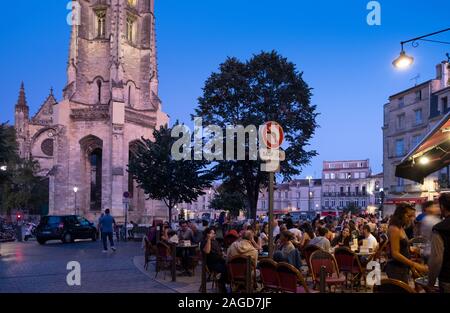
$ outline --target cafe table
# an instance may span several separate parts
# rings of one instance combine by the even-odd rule
[[[188,245],[182,244],[173,244],[172,247],[172,267],[171,271],[172,279],[173,282],[176,282],[176,267],[177,251],[181,251],[181,255],[187,254],[189,250],[194,249],[196,249],[200,246],[197,244],[192,244]]]

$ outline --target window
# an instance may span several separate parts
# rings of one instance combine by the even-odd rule
[[[349,185],[347,188],[347,193],[350,193],[351,192],[351,188]]]
[[[52,157],[54,152],[54,143],[53,139],[46,139],[42,142],[41,147],[41,149],[43,153],[47,156]]]
[[[359,186],[356,186],[355,189],[355,193],[358,194],[359,192]]]
[[[444,114],[448,112],[448,97],[443,97],[441,100],[442,115],[443,114]]]
[[[100,11],[96,11],[97,21],[97,38],[105,38],[106,34],[106,11],[104,10],[98,10]]]
[[[97,81],[98,93],[98,102],[100,105],[101,101],[102,88],[102,84],[101,80],[99,80]]]
[[[137,2],[137,0],[129,0],[127,1],[129,6],[134,7],[136,6]]]
[[[262,209],[265,209],[265,201],[262,201]]]
[[[339,173],[339,179],[345,179],[345,173]]]
[[[301,193],[299,191],[297,194],[298,199],[299,198],[301,198]]]
[[[343,208],[344,206],[344,201],[343,200],[339,200],[339,207]]]
[[[344,163],[343,166],[343,168],[349,168],[349,163]]]
[[[361,179],[365,179],[366,177],[366,173],[365,172],[361,172],[360,175],[360,177]]]
[[[403,129],[405,126],[405,114],[403,113],[404,114],[397,115],[397,129]]]
[[[355,172],[354,174],[354,178],[357,179],[359,179],[360,175],[359,177],[359,172]]]
[[[412,147],[414,147],[418,145],[420,141],[422,136],[420,135],[415,135],[414,137],[413,135],[412,142]]]
[[[361,202],[361,206],[364,207],[366,207],[366,200],[362,200]]]
[[[404,99],[405,98],[401,97],[399,98],[398,99],[398,105],[400,108],[404,106]]]
[[[366,186],[362,186],[362,194],[365,195],[366,193]]]
[[[415,100],[418,101],[422,100],[422,90],[419,90],[415,92]]]
[[[329,207],[329,202],[327,199],[325,202],[325,207]]]
[[[414,111],[415,113],[415,124],[417,125],[422,123],[423,122],[422,115],[422,109],[418,109]]]
[[[285,192],[285,197],[286,199],[289,198],[289,193],[287,192]]]
[[[335,207],[336,203],[336,201],[335,200],[331,200],[331,206],[334,207]]]
[[[127,17],[126,26],[127,26],[126,33],[128,42],[133,43],[135,38],[134,37],[134,30],[135,18],[131,16],[129,16]]]
[[[395,143],[395,156],[398,157],[403,156],[404,154],[405,147],[404,146],[404,140],[402,139],[397,139]]]
[[[329,179],[330,178],[330,174],[329,173],[325,173],[324,177],[325,175],[325,179]]]
[[[397,185],[400,186],[404,186],[404,179],[399,177],[398,179],[397,177]]]
[[[336,178],[335,173],[331,173],[330,175],[330,179],[335,179]]]
[[[343,194],[344,192],[344,188],[342,185],[340,188],[340,193]]]

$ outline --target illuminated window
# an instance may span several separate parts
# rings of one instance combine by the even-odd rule
[[[128,0],[128,5],[132,7],[135,7],[137,3],[137,0]]]

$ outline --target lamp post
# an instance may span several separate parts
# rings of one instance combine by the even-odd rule
[[[75,215],[79,214],[78,213],[77,206],[77,193],[79,189],[79,188],[75,186],[73,189],[75,197],[74,196],[75,200]]]
[[[308,213],[311,214],[311,194],[312,196],[311,187],[311,180],[314,178],[311,176],[307,176],[306,178],[308,181]]]
[[[0,171],[6,172],[7,171],[7,167],[8,166],[4,165],[0,167]]]
[[[446,28],[448,29],[445,29],[428,34],[407,40],[400,43],[401,45],[401,51],[399,57],[398,57],[392,62],[395,68],[404,69],[409,67],[410,66],[414,63],[414,58],[411,56],[407,55],[404,49],[404,45],[411,42],[413,47],[415,48],[419,46],[418,40],[419,41],[424,41],[445,44],[450,44],[450,42],[438,41],[436,40],[424,39],[444,32],[450,31],[450,28]],[[447,52],[447,56],[450,60],[450,56]]]

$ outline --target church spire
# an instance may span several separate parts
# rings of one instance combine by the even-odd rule
[[[23,111],[28,117],[29,108],[27,104],[25,92],[24,83],[22,81],[20,89],[18,100],[16,106],[16,111]]]

